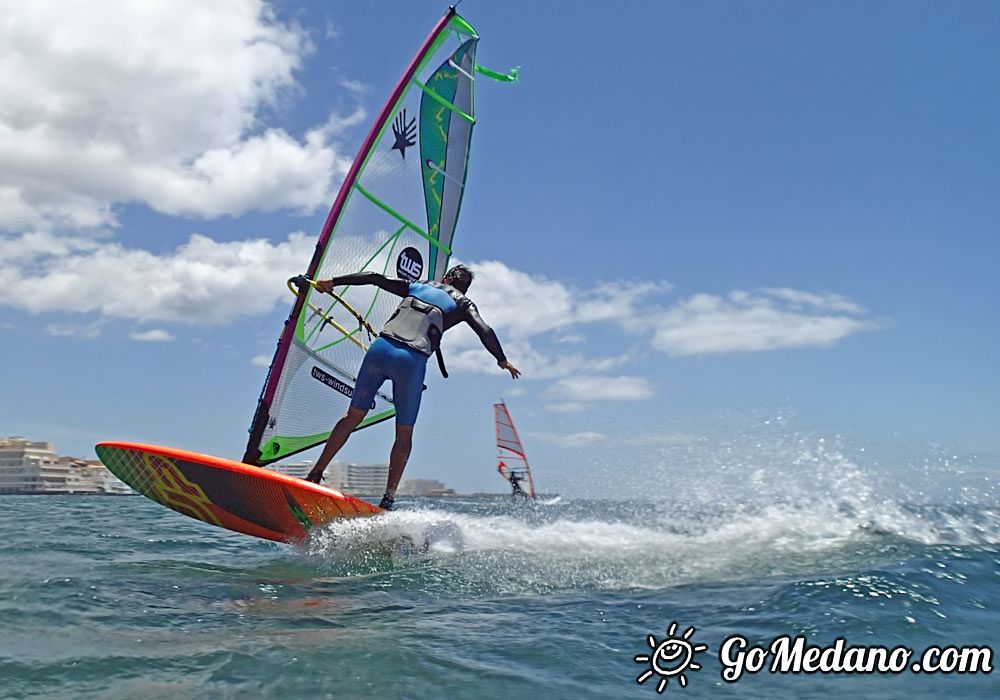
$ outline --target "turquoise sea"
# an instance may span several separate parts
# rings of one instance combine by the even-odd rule
[[[920,650],[934,643],[1000,647],[1000,510],[991,498],[943,506],[866,498],[863,504],[826,495],[807,501],[604,501],[551,498],[536,507],[516,507],[507,499],[401,500],[402,510],[382,519],[342,523],[316,533],[308,547],[278,545],[223,531],[174,513],[140,497],[11,496],[0,499],[0,698],[555,698],[852,697],[867,698],[1000,698],[1000,674],[752,674],[730,684],[721,680],[718,647],[732,633],[765,644],[778,635],[806,635],[810,644],[901,645]],[[691,641],[709,646],[695,657],[701,668],[686,670],[686,688],[674,677],[658,695],[659,674],[639,685],[635,679],[651,665],[633,659],[650,653],[649,634],[659,643],[675,621],[678,634],[694,626]],[[404,553],[398,544],[402,536],[427,537],[437,538],[429,551]]]

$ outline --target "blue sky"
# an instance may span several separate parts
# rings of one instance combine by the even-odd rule
[[[544,490],[580,491],[588,475],[621,476],[641,462],[670,473],[670,458],[649,446],[710,437],[751,440],[778,416],[788,434],[842,435],[853,450],[877,446],[894,468],[941,454],[977,455],[996,466],[1000,385],[998,197],[1000,8],[988,2],[783,3],[494,3],[466,0],[459,9],[481,33],[478,61],[497,70],[522,65],[519,84],[479,84],[478,121],[455,253],[481,273],[470,293],[526,377],[513,385],[467,337],[445,338],[454,376],[445,383],[431,371],[408,476],[438,477],[464,490],[502,488],[493,471],[491,402],[504,395],[524,436]],[[54,440],[60,452],[88,455],[100,439],[132,439],[238,458],[273,346],[290,303],[282,279],[303,269],[334,194],[376,111],[443,7],[432,3],[229,3],[183,8],[10,4],[0,43],[0,323],[5,339],[0,433]],[[355,436],[341,457],[353,461],[383,461],[392,429],[382,425]]]

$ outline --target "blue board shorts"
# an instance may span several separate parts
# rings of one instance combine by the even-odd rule
[[[392,380],[393,394],[397,425],[414,426],[419,410],[428,357],[401,343],[379,336],[370,346],[361,365],[350,407],[366,411],[370,410],[377,391],[387,379]]]

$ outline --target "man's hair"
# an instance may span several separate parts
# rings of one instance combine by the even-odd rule
[[[463,265],[456,265],[447,271],[442,280],[445,284],[449,284],[464,293],[468,290],[473,280],[474,276],[471,270]]]

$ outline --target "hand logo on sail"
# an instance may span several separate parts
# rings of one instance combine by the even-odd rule
[[[390,150],[399,150],[405,160],[405,149],[415,145],[416,127],[416,118],[414,117],[407,122],[407,117],[405,107],[392,123],[392,129],[395,141]]]

